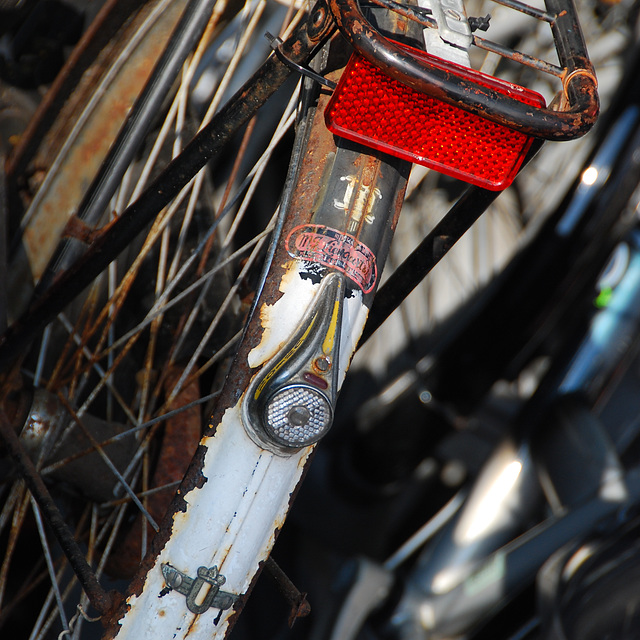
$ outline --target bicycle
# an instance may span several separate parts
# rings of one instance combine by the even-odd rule
[[[374,263],[375,252],[368,247],[368,244],[362,241],[354,246],[359,260],[353,262],[340,261],[340,258],[334,258],[328,249],[321,249],[322,260],[308,250],[310,246],[326,246],[330,242],[344,243],[350,236],[340,236],[319,233],[320,227],[305,227],[301,218],[300,225],[289,219],[286,220],[286,231],[281,231],[286,239],[286,255],[294,255],[299,266],[301,258],[331,269],[342,275],[328,276],[322,295],[328,301],[312,306],[312,292],[315,290],[315,279],[319,277],[318,268],[309,271],[295,292],[282,297],[275,318],[296,318],[302,321],[302,327],[297,330],[298,334],[287,344],[280,361],[269,366],[271,375],[259,374],[257,378],[253,378],[250,388],[256,402],[244,404],[238,417],[239,423],[248,425],[247,430],[235,430],[227,446],[232,448],[239,446],[255,451],[256,446],[262,452],[265,448],[272,451],[268,454],[259,453],[262,464],[269,467],[271,474],[275,474],[282,481],[276,517],[271,514],[265,516],[272,524],[265,522],[254,523],[252,519],[262,516],[257,509],[239,514],[229,501],[230,518],[222,528],[220,535],[226,535],[226,527],[236,526],[246,531],[247,529],[257,532],[258,536],[266,534],[266,540],[254,543],[262,549],[258,553],[260,557],[266,557],[266,550],[270,548],[276,530],[283,518],[289,501],[289,495],[309,451],[306,448],[328,428],[336,395],[346,364],[355,348],[358,330],[353,330],[353,335],[346,335],[346,344],[337,340],[338,332],[336,327],[343,325],[341,313],[363,317],[351,289],[345,311],[341,301],[345,295],[345,275],[350,282],[355,282],[358,289],[355,294],[360,295],[359,291],[365,296],[371,295],[378,275],[376,268],[381,270],[384,260],[381,257]],[[194,384],[195,378],[190,378],[190,371],[207,345],[200,344],[184,368],[177,371],[177,390],[170,391],[168,380],[173,372],[154,371],[153,350],[155,349],[154,343],[166,340],[157,319],[168,313],[163,306],[169,293],[159,293],[144,321],[149,326],[152,336],[148,348],[145,369],[139,376],[143,378],[140,390],[138,417],[131,410],[122,398],[121,391],[111,385],[111,374],[117,364],[127,363],[126,350],[132,350],[136,339],[135,334],[126,332],[116,341],[110,318],[111,311],[102,312],[101,318],[107,326],[99,338],[92,338],[90,330],[87,335],[79,337],[80,332],[73,328],[74,322],[79,326],[84,323],[88,327],[92,324],[92,296],[86,296],[85,311],[72,312],[59,318],[68,336],[67,341],[61,352],[71,354],[76,342],[77,352],[69,357],[66,365],[62,360],[49,372],[44,350],[41,351],[42,357],[33,368],[33,375],[36,388],[43,375],[48,378],[49,393],[38,394],[40,417],[53,415],[56,427],[63,430],[62,420],[57,419],[66,413],[72,417],[72,422],[85,429],[85,435],[96,446],[96,441],[105,438],[104,422],[114,422],[113,420],[92,419],[87,412],[87,406],[94,401],[101,406],[100,412],[109,417],[124,414],[138,431],[150,427],[154,432],[163,418],[154,418],[146,421],[143,416],[173,408],[186,400],[178,397],[189,389],[193,393],[198,385]],[[27,336],[44,328],[45,318],[57,314],[51,309],[62,309],[85,285],[85,278],[88,280],[94,277],[87,265],[94,258],[81,257],[74,268],[76,276],[70,276],[71,270],[61,278],[57,273],[60,265],[64,268],[77,256],[77,250],[73,245],[88,240],[93,244],[93,255],[97,255],[107,244],[113,251],[129,246],[133,237],[145,227],[149,220],[141,219],[134,227],[125,228],[118,239],[111,231],[103,233],[93,231],[87,226],[95,221],[92,215],[101,215],[106,202],[95,196],[86,199],[81,208],[94,212],[87,215],[86,222],[75,219],[72,225],[67,225],[65,232],[68,238],[60,248],[51,247],[46,260],[41,260],[38,265],[40,282],[35,292],[35,305],[32,305],[27,317],[31,319],[18,326],[18,330],[8,333],[3,344],[8,362],[14,358],[7,350],[11,348],[22,350],[20,331],[24,331]],[[160,561],[161,571],[153,571],[154,584],[145,586],[145,592],[155,598],[162,593],[161,608],[166,616],[178,609],[164,606],[164,601],[176,597],[180,594],[187,597],[187,609],[192,612],[179,615],[196,616],[193,621],[197,626],[205,623],[201,621],[212,616],[217,617],[218,629],[223,629],[228,624],[228,615],[238,593],[245,593],[254,579],[255,561],[248,560],[250,567],[239,571],[245,574],[243,586],[222,583],[223,578],[218,573],[224,559],[227,564],[242,557],[244,552],[235,544],[228,557],[221,551],[222,556],[207,563],[209,566],[200,566],[203,570],[186,572],[174,565],[181,563],[174,559],[175,556]],[[291,370],[302,363],[310,369],[300,372],[300,386],[304,388],[305,398],[311,398],[318,404],[321,416],[316,424],[316,431],[307,439],[296,434],[293,441],[288,440],[287,430],[277,432],[264,424],[256,429],[255,426],[264,420],[260,417],[266,408],[260,398],[267,388],[271,399],[281,393],[288,393],[289,389],[282,379],[284,373],[291,376]],[[278,75],[278,81],[289,74],[289,64],[305,64],[309,51],[299,51],[300,42],[306,42],[308,48],[314,48],[332,29],[329,10],[320,6],[313,15],[305,33],[304,27],[299,27],[298,40],[286,40],[281,44],[279,40],[273,40],[277,54],[267,63],[267,70],[262,72],[262,82],[255,82],[251,86],[264,95],[273,91],[275,83],[265,82],[269,72]],[[265,249],[267,234],[272,230],[268,225],[264,234],[243,249],[235,252],[232,257],[240,257],[241,251],[252,251],[249,259],[243,267],[232,288],[232,295],[226,295],[221,311],[216,314],[209,328],[197,327],[197,313],[192,313],[189,318],[178,316],[177,320],[170,319],[178,324],[180,337],[177,342],[168,347],[169,353],[177,354],[171,358],[173,361],[180,360],[181,352],[187,352],[191,350],[183,345],[195,334],[199,333],[208,338],[210,328],[230,318],[233,320],[233,311],[228,309],[233,305],[239,306],[235,293],[249,287],[245,281],[251,265]],[[375,188],[360,197],[365,199],[365,203],[370,208],[359,215],[352,215],[352,224],[366,230],[372,218],[377,200],[384,199],[387,193],[399,193],[400,186],[406,179],[407,165],[394,161],[397,174],[394,185]],[[275,356],[274,346],[291,338],[290,331],[282,329],[282,334],[277,334],[279,319],[272,327],[273,335],[258,347],[256,345],[241,347],[239,358],[249,358],[250,366],[262,363]],[[217,494],[209,481],[204,484],[199,470],[198,456],[202,458],[206,444],[210,439],[205,439],[196,453],[196,461],[180,490],[179,496],[173,508],[184,508],[183,495],[197,487],[202,493],[210,490]],[[222,418],[225,401],[230,405],[237,399],[237,389],[245,389],[249,385],[248,371],[235,367],[228,378],[233,400],[218,399],[217,411],[220,421],[216,431],[216,438],[227,430],[225,420]],[[141,212],[148,205],[149,216],[152,216],[167,203],[166,186],[156,179],[155,190],[147,190],[142,197],[127,210]],[[353,198],[353,190],[349,196],[349,189],[353,187],[347,176],[345,180],[334,180],[333,183],[337,189],[336,197],[328,199],[335,210],[323,214],[328,216],[336,211],[343,217],[349,207],[349,197]],[[588,97],[590,117],[594,116],[594,94],[588,66],[584,70],[573,74],[570,84],[574,82],[584,87]],[[238,120],[247,120],[250,114],[245,104],[232,103],[233,106],[224,108],[216,117],[218,121],[230,120],[237,116]],[[191,175],[196,170],[190,167],[189,149],[194,150],[204,137],[196,138],[196,142],[187,146],[187,153],[177,157],[171,166],[173,171],[179,173],[184,171]],[[250,479],[255,477],[257,467],[251,462],[251,458],[243,453],[233,460],[226,459],[224,461],[228,466],[246,465],[242,473]],[[297,188],[306,187],[312,194],[320,190],[319,184],[322,174],[313,176],[312,170],[307,175],[316,182],[305,184],[305,179],[297,178],[292,171],[289,180]],[[109,465],[114,472],[124,476],[140,474],[140,467],[136,467],[137,458],[124,460],[121,471],[113,464]],[[82,472],[77,467],[65,476],[59,469],[63,468],[59,460],[49,464],[48,474],[57,473],[60,482],[67,482],[71,476],[82,477]],[[89,370],[93,369],[99,376],[99,386],[104,385],[109,391],[102,394],[82,390],[83,385],[90,382]],[[201,260],[199,275],[210,265],[213,274],[222,272],[228,261],[216,265],[217,257],[210,257],[208,265],[205,259]],[[275,281],[259,281],[258,290],[263,296],[272,291],[274,298],[280,297]],[[95,498],[98,502],[104,502],[109,492],[113,492],[113,486],[91,487],[87,483],[87,490],[96,492]],[[230,349],[229,345],[219,350],[209,358],[209,362],[198,371],[200,379],[208,366],[210,366],[225,354],[225,349]],[[215,218],[215,224],[225,224],[223,216],[225,212],[233,207],[227,204],[228,193],[223,194],[220,208],[223,214]],[[292,417],[295,426],[304,427],[310,418],[303,410]],[[244,481],[236,479],[225,481],[223,486],[242,492],[245,490]],[[105,347],[110,339],[117,346],[128,342],[124,352],[116,357],[109,355],[114,346]],[[176,261],[169,271],[180,275],[196,260],[190,258],[182,267]],[[96,536],[96,530],[99,514],[97,506],[91,507],[92,537]],[[137,525],[142,548],[138,553],[143,555],[147,530],[143,525]],[[107,371],[98,364],[98,358],[92,354],[92,351],[102,352],[109,363]],[[195,196],[190,201],[187,216],[198,215],[198,203]],[[195,600],[202,587],[211,585],[205,603]],[[268,263],[280,260],[277,256],[274,258],[275,250],[284,251],[285,248],[274,245],[269,249]],[[74,459],[84,452],[70,447],[61,457]],[[75,394],[78,398],[85,394],[84,405],[74,408],[69,399]],[[112,230],[123,226],[130,217],[128,214],[119,217],[119,222],[107,226]],[[331,7],[339,18],[356,9],[350,5],[348,9]],[[294,152],[293,170],[301,163],[302,145]],[[187,288],[173,300],[174,306],[190,295],[190,288]],[[171,225],[170,218],[175,212],[179,205],[170,210],[159,225]],[[166,84],[155,90],[155,100],[163,101]],[[225,8],[218,5],[215,13],[216,20],[225,20]],[[31,247],[32,256],[41,251],[41,239],[37,238]],[[129,488],[126,488],[131,499],[144,509],[140,498]],[[258,312],[255,301],[251,313],[252,318],[267,312],[268,305]],[[186,180],[184,177],[169,186],[177,193]],[[298,139],[304,139],[306,122],[303,119],[299,125]],[[180,243],[188,241],[185,233],[178,242],[177,254],[187,253]],[[63,284],[66,278],[78,278],[73,290]],[[12,499],[22,504],[23,515],[28,503],[27,498],[18,496]],[[389,240],[388,230],[377,240],[383,248]],[[251,328],[244,332],[242,344],[246,345],[252,338]],[[286,112],[287,116],[282,120],[293,121],[293,101]],[[397,60],[407,61],[403,50],[393,50]],[[215,243],[206,236],[198,240],[200,247]],[[357,33],[352,26],[341,25],[348,35],[354,36]],[[107,178],[120,175],[112,166],[105,172]],[[171,542],[180,545],[178,531],[171,533]],[[240,221],[233,224],[229,238],[239,231]],[[223,242],[220,248],[222,253],[229,250],[230,240]],[[124,298],[123,289],[111,288],[117,297]],[[359,149],[353,153],[349,163],[353,163],[353,158],[364,157]],[[64,597],[54,589],[51,598],[61,601]],[[199,526],[210,529],[213,527],[213,522],[202,521]],[[206,293],[203,296],[210,295],[210,299],[204,301],[215,306],[215,295]],[[285,221],[280,219],[275,223],[276,235]],[[128,372],[124,380],[136,379],[136,372]],[[177,101],[171,109],[180,114],[180,109],[184,110]],[[144,454],[147,469],[150,466],[150,455],[148,451]],[[124,507],[117,513],[120,520],[127,516]],[[280,205],[281,212],[290,205],[286,198]],[[155,228],[152,233],[158,238],[165,231]],[[18,153],[15,162],[19,166],[24,147]],[[189,75],[195,73],[195,65],[189,68],[184,74]],[[320,80],[332,82],[327,71]],[[194,18],[194,23],[202,24],[202,14]],[[158,550],[163,544],[162,536],[155,543]],[[206,220],[212,216],[205,211],[199,214]],[[18,403],[15,413],[18,414],[25,409]],[[180,42],[185,38],[186,26],[179,38],[176,38]],[[68,397],[62,392],[69,385],[71,392]],[[157,5],[156,14],[162,14],[162,4]],[[359,48],[372,44],[368,40],[359,44]],[[484,108],[480,102],[473,107],[476,111]],[[219,451],[215,456],[227,456],[227,451]],[[54,409],[42,407],[46,403],[53,403]],[[548,129],[547,135],[556,135],[556,130]],[[49,334],[49,340],[56,341],[56,334]],[[149,495],[143,482],[143,497]],[[128,197],[123,193],[119,198],[122,203]],[[192,426],[195,433],[200,431],[200,425]],[[20,459],[19,449],[14,450],[14,456]],[[208,234],[211,236],[215,226],[209,226]],[[53,564],[49,563],[49,573],[54,573]],[[205,3],[204,14],[212,8]],[[206,154],[212,154],[215,148],[206,149]],[[316,129],[312,128],[308,135],[316,135]],[[142,31],[136,24],[134,30],[137,34]],[[494,196],[488,194],[483,195],[488,201]],[[164,280],[163,273],[158,276],[158,282]],[[297,196],[294,194],[289,196],[294,203]],[[169,233],[162,242],[169,243]],[[140,264],[133,261],[134,268],[140,268]],[[291,298],[291,306],[287,306],[286,299]],[[198,51],[197,56],[204,55],[203,49]],[[31,228],[27,223],[24,223],[25,231]],[[22,461],[26,466],[29,462],[22,456]],[[225,580],[231,580],[225,569]],[[219,501],[227,496],[215,496]],[[34,512],[45,507],[34,507]],[[94,295],[96,298],[103,294],[96,292]],[[145,447],[151,439],[145,438]],[[219,613],[209,610],[210,608],[218,609]],[[81,361],[86,357],[88,366]],[[238,333],[231,337],[237,341]],[[271,492],[272,488],[260,485]],[[103,610],[110,608],[102,603]],[[251,20],[251,27],[258,21]],[[472,215],[477,217],[480,214],[476,211]],[[205,178],[199,178],[201,186]],[[241,608],[238,600],[235,608]],[[307,75],[310,74],[308,69],[303,70]],[[406,81],[408,69],[403,76]],[[207,533],[211,540],[211,529]],[[32,211],[43,205],[34,206]],[[324,227],[334,228],[327,223]],[[214,138],[214,145],[220,142]],[[266,153],[272,153],[272,146]],[[169,174],[163,174],[166,181]],[[4,386],[11,388],[11,382]],[[239,437],[242,443],[233,439]],[[147,518],[153,523],[153,516]],[[371,160],[372,163],[378,162],[378,159]],[[351,201],[353,207],[357,199]],[[340,352],[336,351],[340,342]],[[234,430],[229,426],[229,434]],[[335,367],[336,360],[341,364]],[[182,516],[176,513],[177,520]],[[35,258],[30,259],[33,266]],[[158,403],[162,403],[163,407],[159,408]],[[343,206],[334,206],[334,202]],[[423,14],[420,19],[427,19]],[[375,57],[375,52],[368,54]],[[63,626],[68,623],[63,619]],[[282,58],[286,59],[286,64],[283,63]],[[179,67],[181,63],[173,62]],[[140,623],[146,626],[145,620]],[[208,28],[214,30],[215,25]],[[184,56],[184,52],[176,57]],[[371,167],[367,170],[375,172]],[[7,429],[3,429],[8,437]],[[91,423],[88,429],[86,423]],[[115,534],[110,537],[115,540]],[[305,352],[300,345],[304,345]],[[153,396],[151,391],[155,387]],[[131,437],[130,432],[125,435]],[[92,469],[88,470],[91,476]],[[174,477],[171,482],[177,481]],[[306,306],[311,305],[307,311]],[[99,604],[99,600],[93,602]]]

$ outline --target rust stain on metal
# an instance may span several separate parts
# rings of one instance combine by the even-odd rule
[[[163,12],[160,20],[150,31],[111,82],[108,90],[94,108],[78,134],[75,143],[67,153],[30,224],[24,233],[24,243],[35,280],[39,279],[62,234],[66,224],[98,170],[134,102],[147,81],[153,68],[153,61],[156,60],[180,15],[181,2],[175,2]],[[79,104],[74,98],[72,104],[64,110],[60,120],[68,123],[62,130],[51,134],[55,138],[43,144],[44,158],[36,157],[36,163],[47,167],[49,158],[54,153],[53,148],[61,146],[68,133],[67,129],[80,119]],[[91,94],[95,88],[95,73],[89,71],[77,91],[78,95]],[[99,63],[107,68],[112,61],[108,56]]]
[[[330,7],[341,32],[359,53],[371,63],[383,69],[389,76],[406,85],[470,112],[527,134],[547,139],[562,140],[574,139],[586,133],[594,123],[599,109],[596,88],[592,82],[583,88],[576,88],[570,106],[565,111],[555,111],[542,107],[532,113],[516,98],[499,94],[471,80],[461,79],[455,74],[424,61],[418,60],[371,28],[362,14],[356,0],[330,0]],[[572,36],[575,30],[567,29],[567,44],[569,52],[564,62],[571,68],[591,69],[591,64],[581,51],[579,39]],[[566,9],[559,14],[558,18],[568,16]]]
[[[107,0],[70,54],[63,68],[41,102],[27,129],[21,137],[19,143],[8,159],[6,167],[7,175],[16,177],[26,172],[26,166],[35,150],[35,146],[43,144],[43,135],[59,111],[65,99],[74,99],[79,92],[78,83],[83,75],[95,77],[96,63],[95,59],[96,53],[103,49],[126,20],[138,12],[144,13],[144,0]],[[42,154],[49,160],[54,157],[54,152],[48,153]],[[102,64],[108,64],[109,60],[108,56],[102,56]],[[87,68],[86,63],[94,65]]]
[[[187,631],[185,635],[187,637],[191,634],[198,620],[198,616],[194,616],[190,623]]]
[[[290,614],[288,620],[289,627],[292,628],[297,619],[308,615],[311,611],[311,607],[306,597],[306,593],[300,592],[281,568],[270,555],[265,562],[264,567],[275,582],[280,592],[291,607]]]
[[[86,244],[90,244],[95,239],[96,233],[95,229],[87,225],[80,219],[73,214],[66,223],[62,236],[76,239]]]

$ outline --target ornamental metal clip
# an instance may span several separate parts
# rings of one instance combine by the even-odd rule
[[[195,614],[202,614],[211,607],[222,610],[230,608],[239,596],[226,592],[220,591],[220,587],[225,583],[226,579],[218,570],[217,566],[207,568],[202,566],[197,569],[197,578],[192,578],[181,572],[169,564],[163,562],[162,567],[163,576],[169,590],[175,590],[185,596],[188,609]],[[196,600],[202,588],[206,583],[210,586],[202,602],[198,604]]]

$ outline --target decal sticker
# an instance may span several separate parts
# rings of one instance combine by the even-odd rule
[[[370,292],[374,288],[377,278],[377,268],[375,254],[365,245],[357,240],[354,236],[323,225],[307,224],[293,228],[286,241],[286,247],[288,252],[292,257],[333,268],[341,272],[354,281],[365,294]]]

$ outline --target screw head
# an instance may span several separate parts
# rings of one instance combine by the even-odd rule
[[[306,425],[309,421],[311,417],[311,413],[306,407],[302,406],[294,406],[289,412],[287,417],[291,425],[296,426],[302,426]]]
[[[325,373],[329,371],[331,367],[331,363],[330,359],[325,356],[319,356],[314,362],[315,367],[321,372]]]
[[[178,589],[183,581],[182,575],[174,569],[170,568],[164,572],[165,581],[167,585],[173,589]]]

